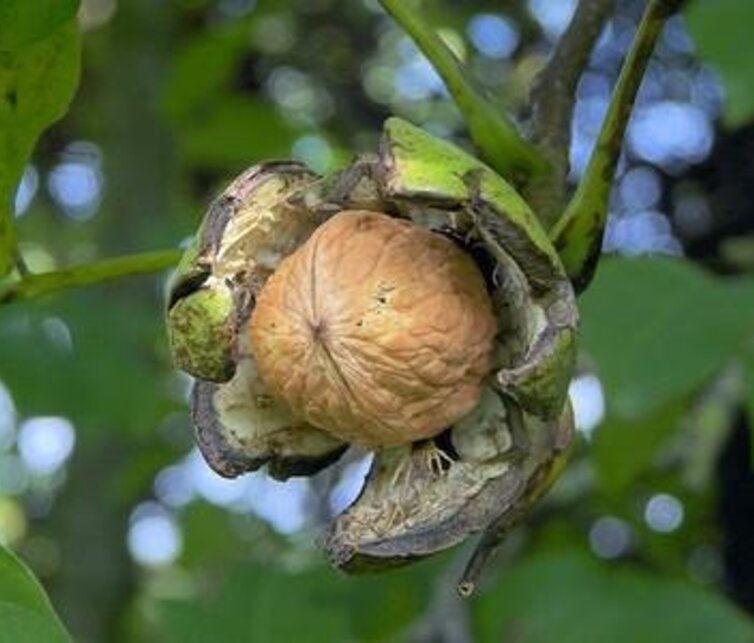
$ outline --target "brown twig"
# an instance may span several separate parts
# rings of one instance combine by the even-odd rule
[[[484,571],[490,562],[498,553],[505,543],[505,538],[509,531],[519,520],[525,511],[523,507],[518,511],[506,517],[505,521],[484,532],[465,568],[456,588],[459,595],[463,598],[470,598],[478,588],[480,580]],[[514,550],[518,551],[518,543]]]
[[[553,223],[564,207],[567,177],[569,168],[570,131],[577,86],[595,43],[606,21],[614,9],[615,0],[581,0],[568,28],[560,40],[549,62],[537,78],[531,92],[532,114],[532,139],[545,158],[550,162],[551,170],[548,174],[533,179],[527,188],[527,195],[532,206],[548,227]]]

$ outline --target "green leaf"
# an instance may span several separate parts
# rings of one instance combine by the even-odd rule
[[[449,564],[447,555],[406,568],[393,570],[377,575],[351,576],[344,579],[332,575],[332,570],[326,570],[332,582],[337,582],[342,602],[349,614],[352,631],[352,639],[367,643],[391,643],[401,639],[397,635],[406,631],[427,609],[436,592],[439,583],[448,582],[441,571]]]
[[[22,415],[62,415],[68,417],[81,431],[80,436],[102,436],[105,432],[115,430],[135,436],[153,437],[155,429],[170,412],[183,406],[177,394],[170,396],[168,385],[171,375],[166,354],[160,361],[157,350],[165,350],[164,328],[159,303],[147,299],[144,306],[127,298],[108,298],[105,286],[77,292],[49,301],[15,305],[0,310],[0,378],[10,391]],[[150,282],[145,281],[141,291],[148,290]],[[113,285],[122,292],[123,284]]]
[[[507,641],[526,643],[687,643],[692,640],[701,643],[744,643],[754,640],[754,626],[750,620],[720,596],[691,585],[630,568],[604,565],[578,552],[559,552],[531,557],[507,571],[494,590],[481,596],[473,605],[475,625],[480,643]]]
[[[241,20],[224,29],[203,34],[191,40],[179,53],[174,62],[172,73],[164,95],[164,105],[166,112],[177,132],[177,139],[189,164],[233,171],[260,159],[290,156],[292,143],[299,134],[280,114],[274,105],[258,99],[240,95],[233,90],[233,76],[243,56],[248,50],[248,24]],[[195,73],[201,67],[202,74]]]
[[[56,615],[42,587],[23,563],[6,549],[0,547],[0,643],[48,643],[67,642],[71,640]]]
[[[0,5],[0,53],[15,52],[49,35],[74,16],[78,8],[79,0],[4,0]]]
[[[351,641],[365,643],[386,643],[402,640],[399,636],[425,611],[433,594],[438,565],[433,562],[377,576],[345,577],[328,568],[320,567],[297,573],[285,572],[274,567],[248,564],[237,567],[217,591],[208,596],[194,597],[190,600],[165,600],[158,605],[158,640],[168,643],[187,643],[211,641],[298,641],[332,643]]]
[[[608,493],[617,493],[625,490],[652,462],[658,451],[673,430],[677,428],[682,414],[687,405],[686,400],[683,399],[669,403],[643,419],[635,422],[618,420],[609,418],[597,430],[594,442],[594,455],[598,472],[603,490]]]
[[[596,281],[583,298],[581,306],[583,345],[596,362],[597,370],[605,386],[609,413],[619,419],[632,420],[653,412],[672,400],[678,399],[701,384],[741,350],[745,336],[754,328],[754,282],[752,278],[717,279],[682,260],[652,259],[606,259]]]
[[[66,1],[56,3],[50,0],[40,3],[23,0],[4,1],[0,6],[0,48],[5,47],[0,53],[0,278],[9,272],[16,244],[13,228],[13,201],[17,185],[38,138],[45,129],[64,114],[73,95],[78,81],[80,58],[80,35],[75,18],[59,23],[75,6]],[[50,14],[41,9],[50,4]]]
[[[751,50],[751,27],[754,22],[754,3],[737,0],[698,0],[690,3],[686,12],[689,30],[703,57],[715,66],[721,77],[725,88],[724,117],[726,123],[732,127],[740,126],[754,117],[754,67],[747,52]]]
[[[305,640],[312,643],[328,643],[348,640],[348,615],[328,588],[327,579],[321,574],[286,575],[261,568],[247,569],[233,574],[224,585],[221,592],[207,602],[166,602],[162,608],[164,635],[159,638],[167,643],[186,643],[212,641],[298,641],[305,632]]]
[[[221,32],[201,32],[178,51],[172,66],[171,73],[165,88],[164,105],[169,118],[177,124],[181,124],[201,116],[219,97],[229,93],[232,77],[242,57],[248,48],[248,26],[235,22]],[[197,74],[197,69],[201,69],[201,74]]]
[[[181,129],[181,142],[189,162],[203,166],[212,166],[233,170],[267,158],[289,157],[292,144],[297,135],[272,105],[249,98],[228,96],[214,105],[201,117],[187,122]]]

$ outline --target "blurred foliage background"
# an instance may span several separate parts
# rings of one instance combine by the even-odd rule
[[[577,453],[553,492],[509,539],[477,599],[461,602],[452,587],[468,548],[404,570],[347,580],[329,569],[314,544],[326,521],[355,497],[368,464],[354,455],[313,479],[276,483],[260,472],[227,482],[212,474],[193,447],[187,408],[188,380],[171,368],[162,325],[164,275],[135,278],[0,308],[0,542],[20,555],[39,578],[74,639],[89,642],[393,641],[573,643],[754,640],[754,441],[754,212],[749,188],[754,180],[754,6],[746,0],[696,0],[669,21],[640,93],[617,174],[601,271],[583,301],[582,359],[571,389],[579,430]],[[193,232],[209,200],[237,173],[260,159],[295,157],[324,172],[341,166],[356,152],[374,150],[383,118],[395,113],[465,145],[462,121],[431,66],[372,0],[83,0],[77,17],[83,34],[81,81],[70,111],[41,138],[16,193],[15,219],[24,257],[34,272],[129,252],[174,247]],[[525,123],[527,90],[571,17],[576,0],[425,0],[421,9],[489,93]],[[583,170],[644,2],[619,0],[578,87],[571,153],[571,178],[576,181]],[[28,615],[42,609],[32,580],[9,558],[0,557],[0,595],[21,611],[0,610],[0,641],[58,641],[59,625],[29,626]],[[39,0],[54,17],[56,3]]]

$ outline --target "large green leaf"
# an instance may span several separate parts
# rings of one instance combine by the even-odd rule
[[[651,464],[658,451],[673,430],[678,427],[679,420],[686,406],[686,399],[672,401],[639,421],[625,421],[609,418],[599,428],[596,434],[594,444],[594,454],[598,472],[603,490],[609,493],[617,493],[625,490],[631,482]]]
[[[344,643],[348,641],[367,643],[385,643],[401,640],[400,636],[423,614],[432,597],[438,561],[395,571],[380,576],[344,577],[330,569],[321,567],[298,573],[285,572],[271,566],[243,565],[232,573],[218,591],[206,597],[183,601],[173,600],[159,603],[159,640],[169,643],[186,643],[210,641],[305,641],[309,643]]]
[[[272,573],[268,569],[247,570],[231,576],[219,594],[207,603],[183,602],[168,603],[164,607],[165,628],[163,640],[167,643],[186,643],[212,641],[297,641],[303,638],[312,643],[329,643],[347,640],[347,615],[333,595],[328,593],[326,585],[322,586],[318,575],[304,574],[296,576]]]
[[[79,4],[79,0],[4,0],[0,5],[0,52],[9,53],[15,52],[49,35],[74,16]]]
[[[233,77],[249,47],[248,24],[243,20],[221,30],[201,34],[188,42],[179,52],[175,59],[170,79],[165,88],[164,101],[165,110],[178,134],[177,139],[188,163],[202,167],[216,167],[233,171],[262,159],[290,156],[292,144],[298,134],[292,126],[285,121],[273,104],[248,96],[240,96],[233,86]]]
[[[754,66],[748,53],[751,49],[751,27],[754,22],[754,3],[740,0],[697,0],[690,3],[686,13],[690,31],[703,57],[714,65],[722,78],[726,95],[724,116],[727,123],[732,126],[738,126],[754,117]]]
[[[203,167],[210,166],[233,170],[267,158],[289,158],[296,134],[272,105],[259,100],[228,95],[207,108],[206,113],[192,121],[188,121],[181,130],[181,144],[189,162]]]
[[[51,124],[64,114],[73,95],[78,81],[80,57],[80,36],[76,20],[68,18],[77,5],[68,0],[58,1],[31,2],[27,0],[4,0],[0,5],[0,277],[6,275],[10,267],[15,244],[12,222],[12,205],[16,187],[38,137]]]
[[[604,261],[594,284],[582,301],[583,345],[596,362],[597,370],[606,388],[608,409],[612,415],[624,419],[635,419],[656,410],[671,400],[677,399],[701,384],[725,362],[741,350],[745,336],[754,329],[754,279],[717,279],[682,260],[648,259],[610,259]]]
[[[480,642],[515,641],[521,643],[686,643],[691,640],[699,643],[744,643],[754,640],[754,624],[720,596],[694,586],[634,569],[603,565],[585,555],[575,553],[553,553],[529,558],[509,570],[493,590],[482,596],[474,605],[476,627]]]
[[[242,57],[248,51],[248,27],[242,23],[235,23],[221,31],[202,32],[190,40],[178,51],[172,64],[171,73],[164,90],[164,104],[168,117],[178,125],[190,124],[196,115],[200,115],[220,97],[229,93],[232,88],[232,77],[236,70]]]
[[[181,408],[181,399],[167,388],[169,375],[167,355],[161,356],[159,351],[165,351],[161,311],[158,303],[143,305],[136,300],[107,298],[108,287],[102,286],[46,301],[20,304],[0,309],[0,380],[9,388],[21,415],[65,415],[85,433],[99,435],[108,430],[116,430],[134,435],[149,436],[170,411]],[[150,280],[144,279],[141,288],[149,289]],[[123,283],[110,288],[123,289]]]
[[[66,642],[71,640],[55,614],[49,601],[42,588],[24,564],[4,548],[0,547],[0,643],[49,643]]]

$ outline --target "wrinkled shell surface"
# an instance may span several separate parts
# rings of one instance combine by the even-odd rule
[[[490,368],[492,348],[497,325],[483,279],[473,260],[450,240],[406,221],[367,211],[343,211],[318,228],[305,244],[283,262],[261,290],[250,323],[251,344],[260,374],[272,393],[290,406],[294,414],[344,440],[369,447],[397,445],[434,436],[472,410],[481,396],[483,381]]]

